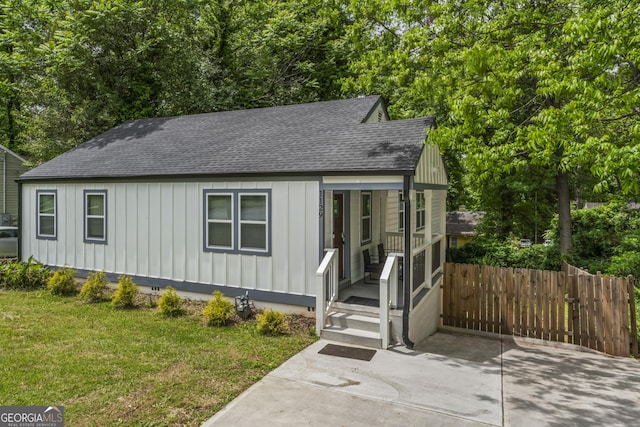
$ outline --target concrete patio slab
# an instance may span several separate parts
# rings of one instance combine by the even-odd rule
[[[410,350],[400,347],[377,351],[370,362],[317,353],[330,341],[320,340],[286,362],[249,389],[206,422],[204,426],[304,425],[367,426],[375,425],[396,426],[498,426],[635,425],[640,418],[640,363],[631,359],[609,357],[598,353],[576,351],[578,347],[532,344],[527,340],[506,337],[494,339],[450,331],[436,334]]]
[[[590,351],[578,351],[505,340],[503,354],[503,390],[506,426],[529,426],[533,425],[556,426],[628,426],[640,424],[640,363],[632,358],[613,357]]]

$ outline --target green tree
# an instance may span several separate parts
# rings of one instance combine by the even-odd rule
[[[233,40],[236,79],[240,82],[236,99],[245,107],[268,106],[342,98],[341,79],[348,75],[348,56],[349,46],[345,41],[346,32],[351,20],[338,0],[298,0],[285,2],[265,1],[248,3],[242,12],[243,24]]]
[[[347,74],[347,44],[343,43],[349,17],[338,1],[298,0],[285,2],[237,0],[113,0],[108,2],[85,0],[18,0],[0,5],[0,97],[3,107],[0,113],[0,142],[31,156],[35,163],[47,160],[126,120],[286,104],[340,97],[340,79]]]
[[[191,54],[199,37],[190,37],[197,30],[195,22],[200,12],[198,1],[131,1],[115,0],[110,2],[72,1],[55,1],[51,20],[47,22],[49,37],[35,47],[45,68],[34,89],[33,103],[24,118],[28,124],[21,136],[23,149],[39,159],[48,159],[125,120],[198,111],[199,101],[207,96],[195,97],[195,93],[208,93],[198,83],[198,63]]]
[[[46,4],[21,0],[17,0],[10,2],[1,2],[0,7],[0,134],[0,144],[14,150],[18,148],[19,135],[22,128],[21,117],[25,104],[29,105],[29,94],[37,83],[38,78],[43,72],[42,64],[38,60],[39,56],[36,49],[48,35],[47,23],[50,18],[49,9]]]
[[[351,66],[358,76],[345,81],[345,87],[356,92],[382,92],[392,101],[391,114],[402,117],[436,113],[439,125],[430,138],[444,149],[463,153],[465,165],[476,179],[476,188],[514,176],[530,175],[544,177],[540,191],[552,180],[558,206],[561,252],[572,253],[570,202],[576,171],[593,176],[595,189],[601,191],[619,191],[631,196],[638,195],[640,163],[640,100],[638,64],[640,57],[640,40],[636,31],[640,14],[638,2],[581,0],[504,1],[484,0],[389,2],[372,0],[365,2],[352,2],[350,9],[357,19],[350,36],[358,43],[359,55]]]

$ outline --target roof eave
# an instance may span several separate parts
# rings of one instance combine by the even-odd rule
[[[178,174],[138,174],[103,176],[44,176],[22,177],[18,178],[16,182],[24,183],[35,182],[61,182],[84,181],[107,181],[115,180],[119,181],[132,180],[169,180],[174,179],[178,180],[187,179],[210,178],[253,178],[276,177],[297,177],[306,176],[313,177],[330,175],[335,176],[380,175],[388,176],[388,175],[411,176],[415,175],[415,170],[399,169],[381,169],[375,170],[355,169],[353,170],[318,170],[296,171],[252,172],[212,173]]]

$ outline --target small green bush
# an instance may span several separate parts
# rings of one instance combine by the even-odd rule
[[[183,303],[182,299],[178,295],[175,289],[170,286],[168,286],[159,298],[157,312],[162,315],[166,317],[175,317],[180,316],[186,313]]]
[[[34,260],[31,256],[26,263],[18,260],[0,264],[0,286],[6,289],[31,290],[46,287],[50,274],[49,268]]]
[[[212,298],[205,307],[202,313],[204,320],[208,326],[224,326],[230,321],[234,313],[234,307],[232,303],[224,297],[220,291],[215,291]]]
[[[76,271],[68,267],[64,267],[56,271],[49,279],[47,285],[48,290],[54,295],[62,295],[62,296],[75,294],[77,290],[75,279]]]
[[[267,335],[278,335],[287,333],[289,330],[289,326],[286,320],[286,317],[284,313],[271,309],[267,309],[262,313],[257,315],[257,328],[260,333]]]
[[[99,302],[104,299],[104,292],[106,291],[108,282],[106,278],[106,274],[102,271],[97,271],[90,274],[87,279],[80,292],[79,297],[87,302],[92,303]]]
[[[126,275],[120,275],[117,288],[115,292],[112,297],[112,305],[119,308],[128,308],[135,307],[135,299],[137,292],[137,288],[136,284],[132,281],[131,277]]]

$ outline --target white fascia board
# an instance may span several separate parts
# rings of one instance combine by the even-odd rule
[[[402,189],[403,183],[403,176],[397,176],[391,175],[389,176],[326,176],[322,177],[321,188],[324,189],[345,190],[350,189],[357,190],[361,189],[372,190],[395,189]]]

